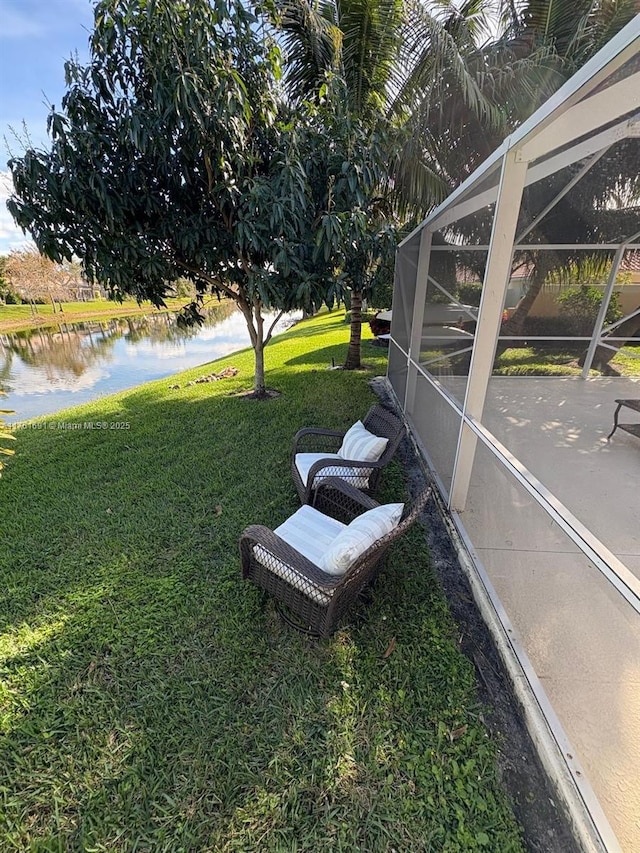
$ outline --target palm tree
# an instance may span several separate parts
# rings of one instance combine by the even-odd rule
[[[339,74],[345,80],[349,109],[362,121],[372,125],[383,120],[394,129],[392,150],[388,152],[388,168],[394,191],[395,209],[402,215],[424,215],[452,191],[519,125],[638,12],[638,0],[564,0],[467,0],[461,4],[412,0],[280,0],[280,24],[286,59],[286,85],[292,101],[317,97],[327,73]],[[545,242],[580,242],[594,224],[568,217],[560,204],[554,216],[544,218]],[[529,289],[510,321],[509,331],[517,334],[547,275],[546,259],[540,253],[527,259],[533,269]],[[615,160],[584,180],[578,190],[591,200],[590,208],[600,205],[612,179],[621,174]],[[528,188],[527,199],[531,211],[541,210],[554,182],[553,177],[544,185]]]
[[[398,167],[402,188],[408,198],[428,209],[430,187],[414,164],[422,159],[436,172],[445,195],[463,181],[502,141],[503,137],[519,125],[631,19],[639,9],[638,0],[574,0],[570,3],[557,0],[530,0],[516,5],[512,0],[499,4],[499,34],[465,55],[467,72],[474,74],[483,93],[500,109],[501,119],[469,109],[455,83],[435,84],[431,95],[422,98],[409,120],[417,156],[402,154]],[[597,168],[588,173],[572,192],[574,208],[569,197],[561,202],[529,236],[547,243],[579,243],[602,236],[602,227],[611,230],[611,222],[604,223],[602,216],[612,189],[625,173],[632,175],[636,170],[626,168],[633,160],[636,152],[618,148],[613,156],[603,157]],[[565,253],[561,260],[540,252],[518,259],[531,269],[528,288],[504,330],[511,334],[522,334],[524,322],[550,270],[560,264],[580,264],[586,257]],[[526,188],[522,215],[531,221],[580,168],[580,163],[563,174]],[[464,236],[488,240],[490,218],[457,224]],[[621,235],[629,215],[620,210],[617,219]],[[453,19],[448,29],[459,32],[459,24]],[[462,9],[471,11],[471,3]]]
[[[374,211],[392,211],[391,194],[396,202],[395,209],[405,213],[416,204],[417,192],[407,204],[406,175],[419,173],[429,206],[447,194],[446,182],[420,158],[410,171],[402,167],[412,155],[414,126],[408,121],[415,112],[417,94],[425,79],[437,79],[442,69],[447,68],[468,113],[496,123],[501,116],[467,67],[464,52],[478,54],[475,40],[483,19],[479,12],[482,2],[471,2],[460,12],[450,3],[439,4],[440,15],[431,14],[411,0],[323,0],[280,0],[278,23],[285,52],[285,81],[289,97],[294,103],[306,100],[321,100],[332,87],[326,83],[333,75],[341,78],[346,101],[339,106],[369,131],[372,139],[384,135],[391,143],[384,154],[386,174],[391,180],[385,185],[371,186],[372,202],[367,211],[372,227],[372,237],[385,230]],[[365,251],[360,244],[354,247],[353,258],[343,267],[351,297],[351,335],[345,368],[360,367],[360,311],[364,282],[371,281],[376,262],[373,239]],[[425,208],[424,199],[417,203]]]

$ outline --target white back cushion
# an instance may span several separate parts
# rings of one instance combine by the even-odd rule
[[[389,439],[377,436],[366,429],[361,421],[357,421],[346,433],[338,453],[342,458],[356,461],[371,462],[378,461],[384,452]]]
[[[356,559],[378,540],[394,529],[399,522],[405,505],[401,503],[379,506],[362,514],[352,521],[344,530],[339,533],[333,541],[326,549],[318,565],[321,569],[329,574],[337,575],[344,574],[350,567]]]

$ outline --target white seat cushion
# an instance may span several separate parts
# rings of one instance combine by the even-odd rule
[[[361,421],[357,421],[345,434],[341,446],[338,451],[338,455],[344,459],[366,462],[377,462],[384,452],[388,443],[387,438],[377,436],[366,429]]]
[[[336,538],[347,527],[343,523],[321,513],[308,505],[304,505],[273,531],[281,538],[318,567],[325,552]],[[324,588],[307,578],[290,565],[276,558],[260,545],[256,545],[253,550],[256,559],[275,574],[281,577],[319,604],[327,605],[334,590]],[[328,574],[339,574],[343,573],[334,571]]]
[[[341,574],[347,571],[354,562],[360,556],[377,541],[390,532],[398,525],[404,507],[403,503],[383,505],[367,511],[355,519],[341,531],[325,551],[319,564],[320,568],[324,571],[331,574]]]
[[[329,477],[339,477],[357,488],[364,489],[368,488],[371,469],[363,468],[355,469],[338,465],[325,468],[314,480],[314,488]],[[305,486],[306,486],[310,469],[315,462],[322,459],[335,459],[337,463],[342,462],[344,458],[337,454],[327,453],[298,453],[295,457],[295,465]]]
[[[303,505],[281,525],[274,530],[277,535],[317,566],[320,566],[320,562],[326,550],[341,532],[346,529],[347,525],[324,514],[308,505]]]

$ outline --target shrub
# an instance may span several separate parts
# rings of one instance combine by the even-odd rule
[[[478,307],[480,303],[482,291],[482,284],[479,282],[463,282],[458,285],[456,294],[459,301],[464,304]]]
[[[12,291],[7,291],[3,294],[4,298],[5,304],[10,305],[15,305],[20,304],[21,300],[18,294]]]
[[[534,316],[526,316],[523,325],[523,335],[535,337],[571,337],[575,335],[570,319],[564,316],[548,317]]]
[[[584,284],[579,287],[566,290],[560,293],[556,298],[565,318],[569,322],[572,335],[587,336],[591,335],[603,297],[602,289]],[[605,318],[605,324],[609,325],[622,317],[618,294],[613,292]]]

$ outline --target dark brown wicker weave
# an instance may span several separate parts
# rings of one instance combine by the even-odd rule
[[[313,493],[317,486],[318,482],[326,478],[338,476],[353,485],[358,485],[356,480],[359,470],[371,471],[366,489],[359,488],[369,494],[374,494],[378,486],[381,472],[393,457],[404,434],[404,427],[400,418],[394,413],[380,404],[375,404],[370,408],[362,422],[366,429],[378,436],[388,438],[388,444],[381,458],[376,462],[363,462],[351,460],[340,460],[339,465],[335,459],[318,460],[311,468],[305,485],[295,464],[295,454],[302,452],[337,452],[344,437],[344,432],[310,427],[299,430],[294,437],[291,463],[292,475],[295,486],[302,503],[313,503]],[[353,469],[353,478],[345,477],[339,469]]]
[[[334,632],[341,618],[364,587],[374,580],[390,547],[415,521],[427,502],[431,489],[427,487],[411,505],[405,507],[401,520],[397,527],[365,551],[344,575],[337,577],[324,572],[266,527],[252,524],[243,531],[240,541],[242,576],[265,590],[287,609],[291,616],[280,610],[287,622],[297,628],[315,636],[328,637]],[[335,478],[322,483],[317,489],[315,506],[320,511],[347,523],[364,511],[379,506],[377,502],[341,480]],[[263,548],[262,559],[277,562],[286,564],[296,576],[309,581],[307,592],[297,588],[257,559],[254,552],[255,545]],[[327,602],[320,602],[309,596],[320,593],[327,596]]]

